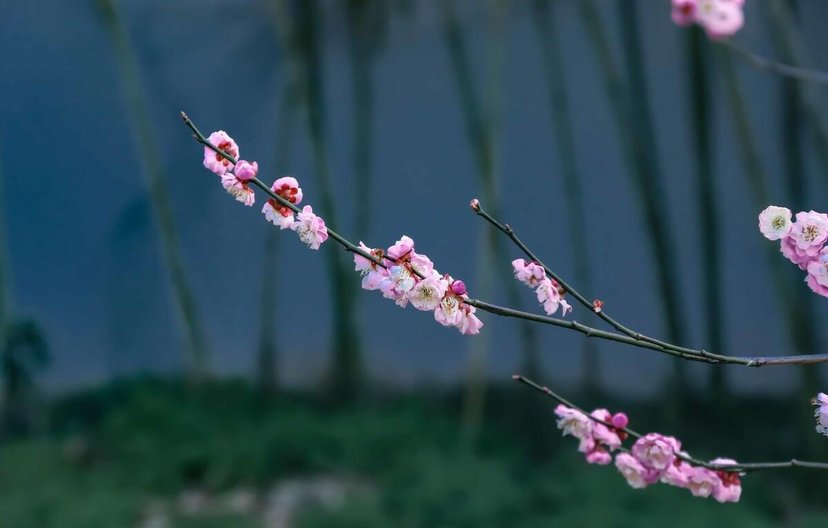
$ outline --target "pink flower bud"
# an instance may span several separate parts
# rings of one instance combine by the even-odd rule
[[[250,163],[245,160],[240,160],[235,164],[234,173],[237,179],[242,182],[246,182],[255,178],[258,172],[258,166],[257,162]]]
[[[479,200],[475,198],[470,201],[470,207],[473,211],[478,212],[480,211],[480,207]]]
[[[619,412],[612,416],[611,422],[613,426],[620,429],[624,428],[628,425],[629,421],[627,416],[624,412]]]
[[[450,290],[456,295],[461,296],[466,294],[467,290],[466,286],[462,280],[456,280],[450,284]]]

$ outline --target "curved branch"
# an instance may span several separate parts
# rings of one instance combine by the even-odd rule
[[[828,73],[816,70],[794,66],[776,61],[759,55],[749,51],[741,47],[730,41],[724,40],[720,44],[748,62],[753,66],[759,69],[797,80],[811,82],[819,84],[828,84]]]
[[[778,469],[794,467],[800,467],[816,469],[828,469],[828,463],[808,461],[793,459],[787,461],[771,462],[740,463],[729,465],[715,464],[696,459],[684,453],[676,453],[677,457],[691,464],[719,471],[740,473],[765,469]],[[539,384],[521,375],[512,375],[513,380],[528,386],[568,407],[578,411],[594,422],[599,423],[613,429],[620,430],[637,439],[644,436],[627,427],[619,428],[610,423],[595,417],[583,409],[564,398],[547,387]]]

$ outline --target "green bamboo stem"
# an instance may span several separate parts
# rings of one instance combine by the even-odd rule
[[[462,108],[465,128],[473,153],[481,186],[482,194],[495,211],[499,209],[499,200],[497,190],[496,132],[500,102],[503,26],[505,4],[500,0],[493,0],[490,4],[490,29],[494,36],[489,42],[487,95],[485,108],[475,89],[464,36],[455,12],[454,0],[442,0],[440,5],[442,9],[443,32]],[[479,339],[470,344],[470,366],[465,405],[465,422],[472,438],[482,418],[485,401],[485,383],[487,344],[485,340]],[[480,240],[477,289],[483,295],[488,295],[492,288],[492,263],[496,254],[501,254],[499,238],[487,231]],[[522,323],[519,329],[522,345],[524,366],[533,371],[538,368],[538,362],[534,329]],[[506,292],[511,303],[519,304],[519,292],[513,281],[507,281]]]
[[[589,293],[594,293],[589,266],[589,254],[586,243],[587,237],[585,232],[586,218],[585,201],[581,185],[581,175],[577,163],[573,129],[569,112],[569,98],[565,87],[566,72],[558,32],[561,26],[554,23],[557,17],[554,13],[550,19],[550,8],[558,8],[557,2],[551,2],[547,0],[533,0],[534,18],[544,74],[548,89],[550,115],[552,120],[554,141],[564,181],[565,206],[567,210],[566,218],[571,219],[568,230],[571,235],[570,240],[574,262],[574,277],[580,289]],[[585,341],[583,348],[583,383],[587,393],[595,393],[598,389],[598,377],[600,370],[598,351],[589,341]]]
[[[188,374],[192,381],[198,382],[208,375],[210,358],[209,349],[196,304],[184,265],[164,173],[158,154],[160,150],[151,121],[138,64],[128,35],[123,25],[114,0],[98,0],[98,4],[111,39],[118,62],[129,117],[129,123],[138,146],[144,169],[165,265],[170,277],[178,307],[184,323],[188,345],[191,355],[188,362]]]
[[[770,178],[761,159],[758,145],[750,125],[749,115],[740,84],[730,56],[721,47],[718,51],[719,64],[728,99],[728,105],[731,110],[745,170],[754,199],[754,204],[757,211],[773,202],[767,189],[767,183]],[[798,353],[806,354],[816,348],[817,342],[814,322],[810,320],[810,310],[806,309],[807,303],[797,302],[797,297],[782,267],[785,263],[775,248],[769,245],[766,251],[774,284],[777,290],[780,308],[785,318],[790,336]],[[803,371],[807,381],[812,375]],[[804,285],[799,286],[804,289]]]
[[[262,277],[262,287],[260,303],[261,315],[257,363],[257,375],[260,389],[265,393],[271,393],[278,387],[278,342],[275,337],[274,327],[276,323],[276,301],[277,296],[276,279],[277,274],[273,271],[278,268],[279,256],[278,244],[279,234],[277,229],[267,229],[265,235]],[[280,99],[276,138],[276,178],[283,176],[289,165],[292,141],[296,118],[296,95],[292,80],[288,79],[283,82]]]
[[[785,2],[778,0],[770,0],[765,4],[769,9],[769,19],[772,38],[776,47],[784,59],[797,65],[805,65],[809,63],[808,53],[796,27],[793,14],[789,5]],[[808,118],[813,137],[817,144],[816,154],[825,174],[828,174],[828,120],[825,113],[824,107],[820,102],[822,96],[818,94],[813,86],[805,82],[798,82],[794,84],[804,115]]]
[[[308,128],[319,187],[321,206],[332,223],[337,223],[333,184],[330,173],[325,135],[327,118],[325,100],[323,92],[323,68],[320,45],[321,29],[320,7],[313,2],[296,2],[296,40],[302,75],[302,95],[305,105]],[[363,376],[359,334],[354,311],[350,309],[355,301],[355,289],[348,270],[339,253],[327,252],[327,267],[331,286],[334,329],[334,356],[329,375],[329,381],[333,395],[338,402],[347,403],[355,399],[360,391]]]
[[[624,81],[614,60],[607,32],[593,0],[584,0],[578,3],[590,43],[598,60],[628,172],[641,204],[655,262],[656,283],[663,306],[668,337],[671,341],[684,342],[685,334],[681,312],[681,292],[675,279],[679,274],[674,248],[670,241],[669,215],[666,210],[663,190],[656,158],[657,146],[640,48],[637,12],[633,5],[619,8],[618,16],[622,40],[622,49],[629,72],[629,85]],[[666,400],[670,402],[665,410],[670,420],[675,420],[680,411],[684,380],[684,366],[675,365],[674,382],[669,384],[672,396]]]
[[[720,217],[716,198],[715,175],[712,158],[712,133],[711,107],[713,101],[707,54],[705,50],[706,37],[700,28],[691,28],[685,32],[687,54],[688,84],[691,91],[689,115],[694,141],[696,164],[695,168],[698,191],[698,217],[701,223],[701,244],[702,276],[705,306],[704,311],[707,342],[713,350],[722,349],[722,330],[725,323],[721,309],[724,299],[720,278],[720,246],[719,227]],[[724,370],[716,369],[711,372],[711,386],[713,399],[723,404],[728,401],[727,378]]]
[[[346,18],[348,22],[349,37],[348,41],[351,71],[353,110],[353,151],[354,195],[367,204],[372,203],[372,192],[374,109],[374,65],[379,49],[380,16],[384,16],[384,3],[370,0],[347,0],[346,5]],[[358,207],[355,212],[355,230],[368,236],[371,225],[372,207]]]

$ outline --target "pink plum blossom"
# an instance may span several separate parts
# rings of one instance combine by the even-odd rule
[[[393,246],[389,247],[387,253],[390,258],[396,260],[402,259],[411,253],[414,248],[414,241],[410,237],[403,235]]]
[[[593,422],[592,433],[593,438],[596,442],[613,450],[621,446],[622,441],[617,431],[601,423]],[[611,413],[605,409],[595,409],[590,413],[592,417],[596,418],[605,422],[611,423],[613,417]]]
[[[290,208],[283,205],[275,199],[270,198],[265,205],[262,210],[267,220],[283,229],[291,228],[294,222],[294,216],[293,212]],[[271,187],[272,191],[294,205],[301,203],[303,196],[297,180],[292,177],[283,177],[276,180]]]
[[[553,315],[561,306],[563,301],[556,285],[548,277],[541,280],[539,285],[536,290],[538,302],[542,304],[545,312],[549,315]],[[563,313],[572,308],[567,304],[564,305]]]
[[[418,281],[407,293],[407,297],[413,306],[418,310],[429,311],[435,310],[439,307],[448,287],[447,281],[439,275],[435,276],[434,275]]]
[[[805,270],[813,258],[813,257],[807,254],[805,250],[799,249],[796,242],[792,236],[789,236],[782,239],[780,249],[783,255],[794,264],[798,265],[800,269]]]
[[[683,460],[676,458],[673,464],[669,466],[661,473],[660,480],[663,483],[674,486],[684,488],[688,487],[689,477],[693,470],[693,466]]]
[[[719,40],[727,38],[735,34],[744,25],[744,16],[740,2],[731,0],[699,0],[696,17],[698,24],[704,28],[709,38],[715,40]]]
[[[218,175],[221,176],[233,169],[233,163],[221,155],[205,145],[204,150],[204,159],[203,163],[206,168]],[[236,159],[239,155],[239,150],[235,141],[223,130],[219,130],[210,134],[207,141]]]
[[[237,179],[242,182],[248,182],[257,176],[258,172],[258,163],[254,161],[251,163],[245,160],[239,160],[236,164],[233,171]]]
[[[460,306],[461,316],[460,322],[458,328],[461,334],[468,335],[478,335],[483,325],[482,321],[475,315],[476,308],[462,302]]]
[[[366,258],[358,253],[354,253],[355,270],[360,272],[362,276],[362,288],[368,290],[375,290],[379,289],[383,279],[389,275],[387,269],[379,265],[376,261],[383,262],[384,252],[380,249],[372,249],[367,247],[364,243],[360,241],[359,246],[364,252],[373,256],[377,261],[373,260]]]
[[[807,271],[806,282],[811,289],[819,295],[828,297],[828,246],[821,251],[819,256],[814,260],[810,261],[807,265]]]
[[[512,262],[515,278],[526,285],[532,288],[537,287],[546,276],[544,268],[534,262],[527,262],[522,259],[517,259]]]
[[[413,288],[416,282],[415,277],[407,267],[403,265],[395,265],[388,268],[388,275],[383,278],[380,283],[380,288],[385,298],[394,300],[399,306],[404,307],[408,304],[407,292]]]
[[[463,318],[463,313],[461,309],[461,297],[451,294],[447,294],[442,299],[439,306],[435,309],[434,316],[437,322],[444,326],[459,326]]]
[[[736,33],[744,25],[743,0],[672,0],[671,18],[678,26],[688,26],[696,23],[705,30],[709,38],[716,40],[727,38]]]
[[[586,454],[586,461],[591,464],[604,465],[609,465],[612,461],[612,457],[608,451],[599,447],[593,448],[593,450]]]
[[[828,215],[814,211],[800,212],[796,214],[796,222],[792,225],[789,236],[795,243],[797,249],[802,251],[810,257],[816,256],[821,250],[828,238]]]
[[[721,484],[721,479],[715,471],[702,467],[697,467],[693,466],[687,473],[687,487],[695,497],[708,497],[714,493]]]
[[[820,392],[814,400],[813,403],[816,407],[814,414],[816,419],[816,431],[821,434],[828,436],[828,394]]]
[[[562,434],[572,436],[580,441],[579,451],[583,452],[588,452],[594,448],[594,441],[592,435],[594,423],[587,415],[575,409],[570,408],[560,403],[554,411],[558,418],[557,423],[557,427],[562,430]]]
[[[647,468],[643,465],[634,457],[627,453],[619,453],[615,458],[615,466],[633,489],[640,489],[644,488],[658,480],[657,474],[654,470]]]
[[[783,207],[773,206],[769,206],[760,213],[759,218],[759,227],[762,234],[769,240],[778,240],[787,237],[791,230],[792,224],[791,220],[792,214],[790,210]]]
[[[301,241],[309,246],[311,249],[318,250],[320,246],[328,237],[328,233],[323,219],[314,214],[311,205],[306,205],[297,215],[297,219],[291,227],[298,235]]]
[[[662,472],[672,465],[676,458],[675,454],[680,451],[681,443],[673,437],[663,435],[656,433],[650,433],[636,440],[631,451],[634,457],[646,466]]]
[[[696,22],[696,12],[698,5],[698,0],[672,0],[672,18],[675,23],[680,26],[688,26]]]
[[[252,206],[255,201],[255,195],[253,189],[251,189],[246,181],[241,181],[231,172],[227,172],[221,176],[221,183],[225,190],[238,201],[243,203],[247,206]]]
[[[713,490],[712,495],[716,501],[721,503],[730,502],[738,502],[741,496],[742,486],[741,488],[740,473],[732,471],[716,471],[721,482],[719,486]],[[722,458],[718,458],[711,461],[711,464],[715,464],[721,466],[734,465],[738,462],[732,459]]]

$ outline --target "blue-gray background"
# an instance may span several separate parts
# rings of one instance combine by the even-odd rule
[[[54,358],[45,376],[47,388],[55,390],[142,371],[173,372],[180,369],[184,340],[156,237],[140,155],[130,130],[116,58],[104,26],[90,3],[34,1],[5,8],[0,33],[4,58],[0,86],[0,148],[15,312],[35,315],[46,330]],[[272,19],[260,2],[236,0],[120,2],[138,56],[186,262],[213,353],[213,371],[227,376],[254,372],[265,223],[257,205],[248,209],[230,199],[201,163],[201,152],[177,117],[182,108],[206,131],[224,128],[238,141],[244,158],[258,160],[265,180],[280,176],[273,170],[281,79],[288,73]],[[388,246],[403,234],[411,235],[442,271],[464,278],[474,293],[477,249],[484,225],[468,211],[468,201],[481,193],[436,7],[419,1],[411,16],[393,16],[386,44],[376,63],[374,177],[370,203],[353,193],[351,151],[353,114],[349,65],[341,10],[324,3],[324,88],[330,114],[327,136],[342,233],[375,246]],[[571,112],[588,213],[585,229],[595,290],[585,294],[603,299],[609,311],[634,328],[660,336],[665,333],[649,244],[619,144],[597,65],[570,0],[559,9]],[[563,199],[561,169],[553,141],[547,93],[528,4],[518,2],[508,8],[498,137],[499,191],[506,219],[564,278],[572,275],[570,222]],[[700,232],[681,31],[671,23],[666,2],[638,1],[645,58],[670,222],[680,258],[677,282],[684,296],[683,313],[693,334],[688,345],[704,346]],[[768,242],[761,237],[719,80],[715,81],[717,195],[722,221],[725,353],[785,354],[790,348],[763,251]],[[366,363],[372,376],[399,385],[456,381],[465,376],[469,338],[435,324],[429,315],[396,308],[377,293],[360,294]],[[330,342],[330,307],[324,259],[283,232],[279,264],[271,270],[278,280],[278,334],[282,353],[280,379],[289,386],[318,380],[325,368]],[[739,63],[739,72],[748,91],[752,121],[772,176],[773,201],[792,208],[826,210],[828,180],[807,148],[808,200],[786,205],[783,192],[777,78]],[[633,395],[653,395],[663,388],[671,361],[646,351],[602,343],[601,386]],[[545,327],[540,334],[546,380],[565,387],[581,383],[581,336]],[[491,343],[489,376],[503,378],[519,367],[520,351],[513,321],[482,314]],[[486,90],[486,15],[484,3],[460,2],[460,20],[469,37],[477,83]],[[304,118],[295,127],[289,173],[301,180],[306,203],[317,204],[319,195]],[[793,369],[732,370],[727,371],[733,387],[758,392],[790,391],[798,377]],[[825,49],[825,3],[812,0],[799,2],[803,35],[811,50]],[[774,55],[758,2],[748,2],[746,26],[736,39],[743,47]],[[369,233],[355,233],[350,220],[355,207],[372,207],[375,219]],[[497,280],[509,281],[508,262],[520,255],[505,243]],[[693,366],[695,386],[703,391],[710,368]],[[615,8],[601,11],[614,31]],[[825,302],[818,303],[818,322],[828,315]],[[521,289],[527,306],[534,306],[532,291]],[[815,53],[818,67],[828,68],[828,59]],[[573,318],[589,319],[576,305]]]

